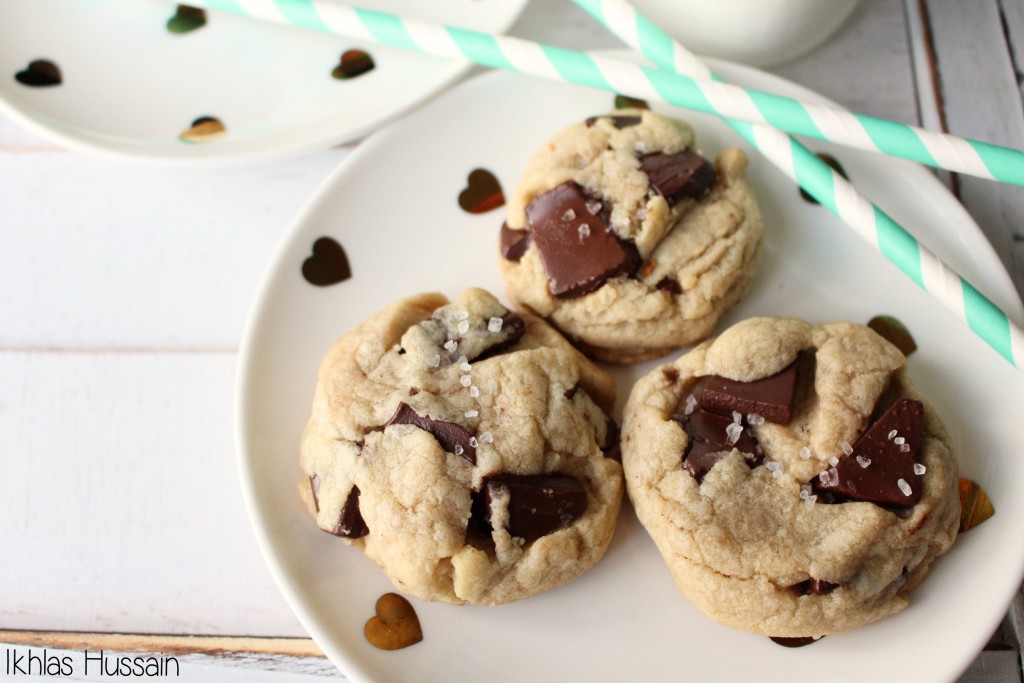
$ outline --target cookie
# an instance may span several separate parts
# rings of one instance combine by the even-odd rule
[[[557,587],[586,571],[603,556],[613,533],[622,496],[622,469],[616,458],[618,429],[609,416],[615,399],[614,381],[538,317],[511,312],[483,289],[469,289],[451,303],[440,294],[424,294],[395,303],[337,340],[322,360],[311,416],[302,436],[300,492],[320,528],[359,549],[384,570],[401,592],[426,600],[493,605],[519,599]]]
[[[859,627],[902,610],[936,558],[948,551],[957,533],[959,520],[958,475],[952,442],[938,415],[907,378],[905,359],[898,349],[864,325],[843,322],[815,325],[788,318],[755,318],[739,323],[668,364],[656,368],[636,384],[625,406],[621,447],[627,489],[638,516],[659,549],[679,589],[711,618],[733,628],[778,637],[816,637]]]
[[[608,362],[629,363],[660,356],[710,335],[721,315],[736,303],[747,290],[758,263],[764,225],[756,199],[746,176],[747,160],[742,150],[726,149],[713,164],[696,150],[692,127],[647,110],[621,110],[615,114],[587,119],[565,128],[535,154],[509,203],[500,236],[500,267],[512,302],[545,318],[591,356]]]

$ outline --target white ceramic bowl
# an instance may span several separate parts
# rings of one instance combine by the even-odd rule
[[[773,66],[796,58],[818,46],[834,33],[853,11],[860,0],[633,0],[634,6],[690,50],[699,54],[732,60],[755,66]]]

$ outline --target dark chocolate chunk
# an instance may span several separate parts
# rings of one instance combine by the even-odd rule
[[[329,531],[332,535],[348,538],[359,538],[368,534],[368,528],[361,514],[359,507],[359,500],[360,492],[357,486],[353,486],[346,499],[337,524],[334,529]]]
[[[919,401],[903,398],[895,402],[854,444],[850,453],[841,457],[835,467],[815,479],[813,485],[818,490],[831,493],[838,502],[853,501],[866,501],[889,507],[902,508],[912,507],[920,500],[923,474],[917,462],[924,435],[923,420],[923,405]]]
[[[701,155],[690,149],[672,154],[657,152],[649,153],[640,157],[640,167],[649,177],[651,186],[658,194],[664,197],[671,207],[685,198],[697,198],[703,195],[715,181],[716,177],[714,166]]]
[[[525,322],[521,316],[511,311],[501,317],[502,323],[501,331],[494,333],[488,333],[494,336],[496,343],[490,346],[469,361],[478,362],[497,355],[516,345],[525,334],[526,328]]]
[[[669,294],[676,295],[680,295],[683,291],[681,286],[677,279],[670,277],[664,277],[655,285],[656,289],[668,292]]]
[[[514,230],[509,227],[507,223],[503,223],[500,230],[500,252],[503,258],[512,261],[519,261],[529,246],[530,242],[530,234],[528,230]]]
[[[590,117],[585,120],[585,125],[589,127],[593,126],[599,118],[607,118],[616,129],[622,129],[640,124],[641,120],[641,116],[617,115],[602,117]]]
[[[817,642],[822,638],[806,637],[770,637],[770,640],[782,646],[792,648],[803,647]]]
[[[683,454],[682,465],[699,484],[716,463],[727,455],[735,448],[745,455],[748,465],[755,466],[763,460],[763,455],[759,444],[751,431],[742,424],[733,427],[729,426],[735,424],[731,418],[697,408],[688,415],[674,415],[672,419],[680,424],[689,437],[688,444]]]
[[[580,296],[598,288],[611,278],[619,275],[632,273],[636,265],[637,255],[635,248],[630,249],[626,242],[620,240],[609,227],[594,199],[587,196],[578,184],[570,181],[534,198],[526,208],[527,221],[549,279],[549,289],[554,296],[566,298]]]
[[[309,477],[310,488],[314,505],[315,511],[319,513],[319,502],[318,495],[320,483],[319,476],[315,474]]]
[[[507,490],[509,515],[508,530],[511,535],[530,542],[570,524],[585,513],[587,505],[587,495],[581,483],[573,476],[561,474],[518,475],[514,474],[494,474],[485,477],[480,498],[485,510],[485,519],[490,520],[492,503],[495,497]]]
[[[701,407],[706,410],[730,415],[734,410],[744,415],[753,413],[778,424],[788,424],[792,417],[793,401],[796,386],[797,366],[795,362],[778,373],[769,377],[749,382],[738,382],[719,376],[711,376],[701,397]]]
[[[466,428],[454,422],[433,419],[428,416],[421,416],[405,403],[400,403],[395,413],[385,426],[396,424],[411,424],[432,434],[445,451],[462,456],[471,463],[476,465],[476,447],[471,444],[473,434]]]
[[[830,593],[839,587],[839,584],[813,578],[810,578],[794,586],[794,588],[802,595],[825,595]]]

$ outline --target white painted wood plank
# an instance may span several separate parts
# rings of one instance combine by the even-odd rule
[[[0,628],[13,629],[298,636],[305,635],[280,595],[259,552],[244,506],[237,474],[232,428],[232,389],[235,358],[232,354],[142,354],[0,352],[0,529],[4,561],[0,563]]]
[[[946,123],[951,133],[1020,149],[1024,147],[1024,114],[1016,74],[997,0],[978,0],[968,3],[951,0],[926,0],[938,67]],[[1019,188],[960,175],[956,182],[961,201],[979,224],[1007,267],[1019,292],[1024,292],[1024,233],[1019,226],[1020,217],[1024,212],[1024,195]]]
[[[215,170],[142,168],[58,151],[29,153],[0,149],[0,228],[5,236],[0,261],[0,348],[157,349],[236,349],[253,294],[275,248],[304,203],[348,151],[338,148],[283,162],[246,168]]]

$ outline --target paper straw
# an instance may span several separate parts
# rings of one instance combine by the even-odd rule
[[[1019,369],[1024,358],[1024,335],[1005,313],[918,241],[883,211],[858,192],[855,187],[798,141],[771,127],[724,119],[750,144],[762,152],[764,156],[882,253],[902,271],[970,326],[973,331]],[[705,64],[624,0],[573,0],[614,34],[662,68],[681,71],[705,78],[717,78]]]
[[[828,140],[803,104],[792,99],[679,75],[664,69],[652,68],[514,38],[402,18],[395,14],[337,4],[331,0],[190,0],[190,4],[301,28],[318,30],[435,55],[590,87],[643,99],[656,99],[669,104],[742,121],[770,122],[775,128]],[[976,333],[1016,367],[1024,356],[1024,336],[1001,310],[925,248],[903,228],[852,189],[852,185],[838,181],[838,174],[813,172],[812,153],[785,137],[773,139],[748,123],[732,123],[750,128],[744,137],[756,139],[763,149],[773,145],[789,147],[794,160],[791,176],[838,215],[922,287],[965,320]],[[1003,148],[996,154],[978,152],[982,168],[990,166],[986,155],[999,159],[989,176],[1009,182],[1007,168],[1024,174],[1024,162],[1004,160],[1022,153]],[[636,23],[646,37],[637,43],[664,52],[672,43],[647,20]],[[837,122],[862,121],[868,118],[829,107],[826,118]],[[893,140],[917,136],[903,124],[883,122]],[[835,135],[853,130],[849,124],[824,127]],[[896,156],[897,143],[885,143],[883,152]],[[783,118],[796,118],[796,125],[785,125]],[[909,157],[927,163],[936,160],[928,153],[928,159]],[[776,111],[779,115],[764,116],[761,110]],[[971,142],[963,141],[961,147],[977,149]]]
[[[900,157],[944,169],[1024,186],[1024,152],[996,145],[961,138],[819,104],[803,103],[794,99],[703,78],[694,77],[509,37],[407,19],[391,13],[341,5],[335,0],[194,0],[189,4],[298,27],[354,37],[431,54],[612,91],[644,99],[657,99],[677,106],[725,117],[764,124],[787,132]]]

